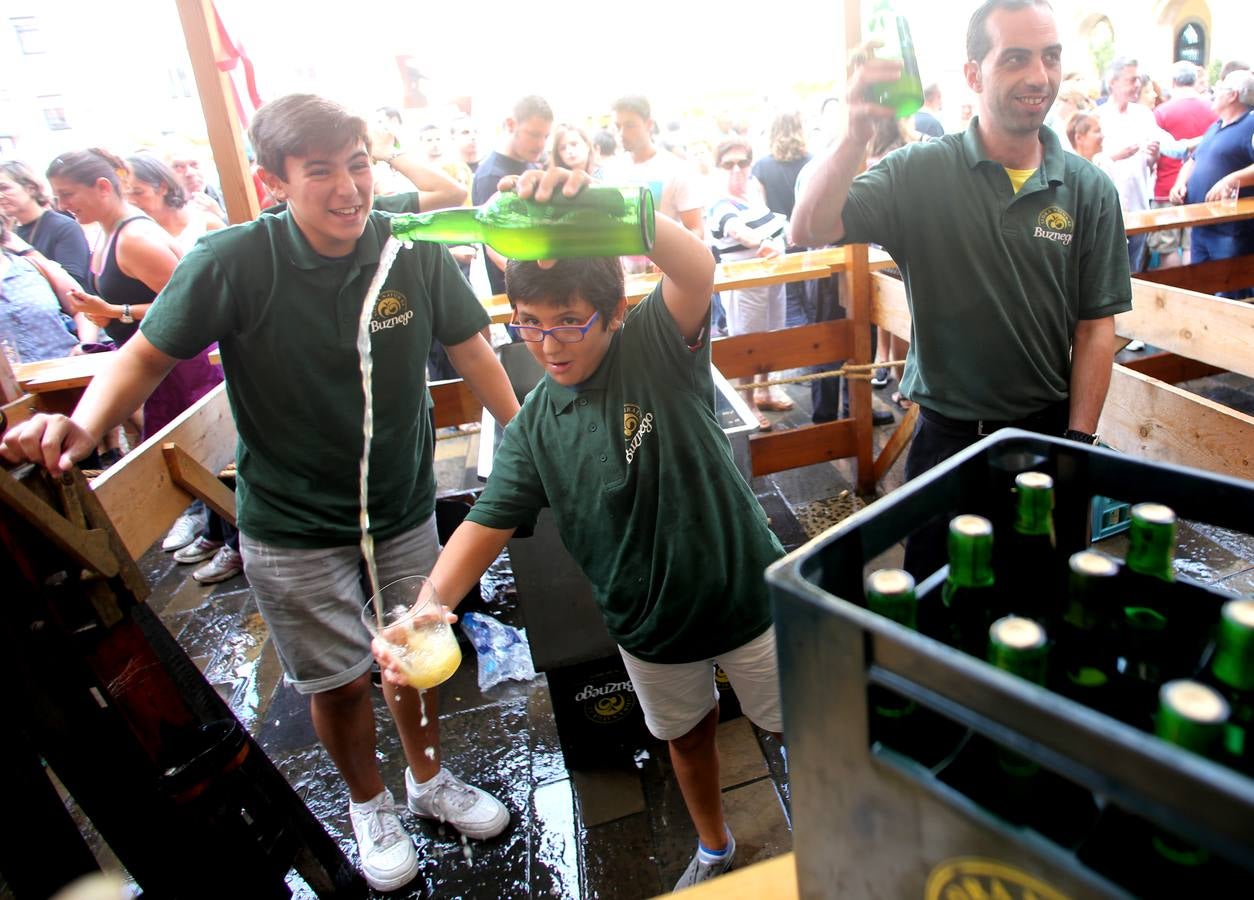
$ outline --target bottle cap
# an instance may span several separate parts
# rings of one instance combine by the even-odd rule
[[[1048,644],[1045,629],[1034,620],[1016,616],[1008,616],[999,619],[990,626],[989,633],[988,661],[997,667],[1039,684],[1044,684]]]
[[[1104,554],[1089,549],[1070,555],[1068,562],[1069,569],[1068,602],[1065,618],[1068,623],[1078,628],[1089,630],[1100,624],[1103,612],[1111,605],[1107,602],[1112,596],[1111,580],[1118,574],[1118,566],[1114,560]]]
[[[949,526],[948,545],[950,567],[949,580],[961,587],[988,587],[994,583],[994,575],[991,563],[992,557],[993,529],[990,520],[978,515],[964,514],[952,519]]]
[[[1215,657],[1212,666],[1212,671],[1218,680],[1239,690],[1254,690],[1254,600],[1231,600],[1222,607]]]
[[[1159,706],[1155,730],[1157,736],[1169,742],[1204,755],[1209,755],[1222,740],[1224,727],[1230,714],[1229,705],[1220,694],[1208,686],[1188,679],[1178,679],[1165,683],[1159,690]]]
[[[1168,581],[1173,581],[1172,559],[1174,555],[1176,515],[1172,509],[1160,503],[1140,503],[1132,506],[1127,561],[1128,568],[1135,572]]]
[[[1054,482],[1050,476],[1039,472],[1024,472],[1015,477],[1015,490],[1017,495],[1016,512],[1014,527],[1017,532],[1027,535],[1052,534],[1052,514],[1054,499]]]
[[[869,610],[913,629],[917,627],[917,600],[915,590],[916,586],[914,578],[906,571],[899,569],[882,569],[872,572],[868,577],[866,583],[867,606]]]

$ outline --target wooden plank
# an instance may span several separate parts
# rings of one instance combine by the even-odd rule
[[[92,481],[92,486],[131,556],[137,558],[159,537],[164,534],[191,502],[192,496],[174,482],[162,452],[165,443],[173,442],[211,472],[218,471],[235,458],[236,430],[225,395],[225,386],[220,384],[159,432]]]
[[[1123,366],[1169,384],[1175,384],[1224,372],[1224,369],[1167,352],[1158,352],[1125,361]]]
[[[8,472],[0,469],[0,500],[20,515],[55,546],[82,567],[94,570],[107,577],[116,576],[119,572],[119,561],[111,550],[107,531],[98,528],[86,529],[72,523]],[[43,477],[43,473],[37,473],[35,477]]]
[[[799,897],[794,854],[791,852],[726,873],[716,878],[667,897],[679,896],[683,900],[795,900]]]
[[[0,408],[0,436],[9,429],[27,420],[39,411],[37,398],[29,394],[23,394],[15,400],[4,404]]]
[[[38,361],[19,365],[15,370],[18,380],[29,393],[44,393],[62,390],[85,388],[93,378],[113,363],[114,357],[112,353],[84,353],[79,355]]]
[[[1133,279],[1133,310],[1116,316],[1116,330],[1120,336],[1137,338],[1171,352],[1248,376],[1254,376],[1254,305]]]
[[[1219,224],[1254,217],[1254,197],[1241,197],[1235,204],[1222,202],[1189,204],[1125,213],[1124,217],[1125,231],[1130,235],[1176,227]]]
[[[193,496],[203,501],[208,507],[228,521],[232,526],[236,525],[235,493],[226,487],[218,477],[189,455],[173,441],[162,444],[162,453],[174,483]]]
[[[920,408],[918,404],[912,404],[882,449],[874,464],[874,476],[877,483],[882,480],[885,475],[908,445],[913,435],[916,422],[920,414]]]
[[[887,275],[876,273],[871,278],[870,321],[874,324],[901,338],[908,340],[911,334],[911,316],[908,308],[904,284],[901,280]]]
[[[482,415],[483,408],[478,399],[461,378],[434,382],[429,384],[434,403],[435,426],[439,428],[479,422]]]
[[[211,0],[176,0],[186,43],[196,82],[222,192],[230,222],[237,223],[253,220],[260,212],[245,151],[244,141],[231,90],[229,76],[218,68],[217,61],[221,54]]]
[[[736,378],[822,364],[852,356],[854,344],[854,323],[847,318],[778,330],[717,339],[710,344],[713,364],[725,377]]]
[[[1254,285],[1254,254],[1165,269],[1154,269],[1138,273],[1137,279],[1208,294],[1217,294],[1223,292],[1234,292]]]
[[[777,432],[756,434],[750,437],[749,445],[753,476],[760,476],[787,469],[856,456],[857,451],[855,423],[851,418],[805,426]]]
[[[1254,417],[1245,414],[1116,364],[1098,430],[1103,440],[1116,449],[1144,459],[1189,466],[1244,479],[1254,479]]]

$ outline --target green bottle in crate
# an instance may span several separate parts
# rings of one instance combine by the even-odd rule
[[[1069,574],[1066,605],[1060,630],[1057,651],[1058,660],[1051,681],[1056,691],[1094,709],[1114,715],[1119,713],[1115,686],[1118,676],[1118,655],[1112,639],[1113,615],[1118,608],[1115,586],[1119,568],[1113,559],[1097,551],[1085,550],[1073,554],[1068,561]]]
[[[1168,611],[1172,583],[1175,579],[1173,568],[1176,534],[1176,515],[1171,508],[1159,503],[1140,503],[1132,506],[1129,534],[1129,542],[1123,578],[1125,595],[1132,602],[1148,606],[1166,616]]]
[[[959,745],[965,734],[963,727],[901,695],[877,685],[868,688],[869,734],[871,740],[928,768],[933,768],[943,763]],[[867,609],[912,630],[918,630],[918,601],[914,577],[902,569],[882,569],[871,573],[866,580],[865,592]]]
[[[1079,851],[1081,860],[1138,896],[1203,897],[1249,896],[1230,889],[1240,881],[1240,875],[1228,864],[1212,855],[1210,851],[1115,805],[1106,808],[1091,840]],[[1179,678],[1161,686],[1154,731],[1158,738],[1211,759],[1221,755],[1229,707],[1219,693],[1200,682]]]
[[[1011,612],[1042,622],[1048,627],[1053,627],[1062,612],[1057,607],[1058,578],[1054,575],[1057,565],[1053,514],[1054,500],[1054,481],[1049,475],[1039,472],[1023,472],[1015,477],[1015,513],[1008,534],[997,542],[1003,547],[996,570],[998,581],[1005,585],[1004,591]]]
[[[1216,689],[1229,705],[1230,715],[1225,727],[1224,740],[1225,762],[1254,778],[1254,599],[1230,600],[1222,607],[1218,633],[1203,680]]]
[[[1119,663],[1122,717],[1139,727],[1152,731],[1151,718],[1158,706],[1157,691],[1161,684],[1178,672],[1172,661],[1173,653],[1169,623],[1174,577],[1172,564],[1175,546],[1176,516],[1172,509],[1160,503],[1139,503],[1132,507],[1127,556],[1120,577],[1119,592],[1122,604],[1121,618],[1115,631],[1121,655]]]
[[[966,514],[951,519],[948,531],[949,572],[942,593],[944,623],[942,629],[947,640],[954,646],[974,656],[982,657],[985,651],[989,624],[1004,612],[992,564],[993,546],[993,531],[991,521],[981,516]]]
[[[1087,790],[1043,768],[1033,760],[974,733],[948,766],[939,772],[939,778],[993,814],[1010,823],[1032,829],[1059,845],[1071,849],[1082,843],[1097,818],[1097,808],[1092,796]],[[987,633],[987,661],[1001,669],[1042,686],[1046,684],[1050,647],[1045,628],[1039,623],[1023,617],[1007,616],[995,621]]]

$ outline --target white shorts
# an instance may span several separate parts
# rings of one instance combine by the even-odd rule
[[[688,733],[716,706],[718,696],[714,673],[715,662],[725,671],[746,716],[763,730],[779,733],[783,730],[776,653],[775,631],[772,624],[762,635],[716,658],[681,664],[663,664],[644,661],[619,648],[650,733],[660,740],[674,740]]]
[[[360,617],[368,598],[362,588],[362,555],[357,545],[317,549],[280,548],[240,534],[240,546],[245,572],[289,683],[301,694],[322,692],[345,686],[370,669],[373,659],[370,648],[370,635]],[[381,586],[406,576],[430,574],[439,550],[434,514],[413,529],[375,545],[375,558]]]

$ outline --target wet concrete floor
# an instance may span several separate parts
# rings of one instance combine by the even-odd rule
[[[529,683],[509,682],[484,693],[478,689],[472,648],[462,639],[466,663],[442,690],[441,729],[446,766],[499,797],[512,811],[511,827],[494,841],[472,842],[468,860],[455,833],[405,813],[404,821],[417,843],[421,873],[409,888],[388,896],[491,898],[642,898],[668,891],[689,860],[696,842],[663,745],[646,737],[627,753],[610,753],[598,764],[571,769],[564,758],[545,675]],[[190,579],[191,566],[174,565],[171,556],[154,548],[140,563],[153,586],[152,607],[354,862],[346,792],[313,734],[306,701],[283,683],[278,661],[243,577],[209,588]],[[738,844],[738,866],[769,858],[791,849],[787,781],[783,758],[773,739],[740,717],[719,726],[724,801]],[[852,493],[852,461],[837,461],[755,479],[754,485],[776,528],[790,547],[836,523],[865,502]],[[1254,593],[1254,539],[1199,523],[1182,524],[1177,569],[1194,578],[1248,596]],[[437,477],[443,492],[474,488],[478,434],[449,435],[436,449]],[[522,625],[507,551],[484,579],[481,609],[510,624]],[[379,756],[386,783],[403,797],[403,761],[381,694],[377,699]],[[1254,380],[1221,376],[1188,387],[1254,413]],[[793,412],[768,414],[779,430],[809,422],[809,387],[795,384],[786,389],[797,405]],[[894,385],[873,393],[876,409],[889,409],[899,421],[904,412],[889,401]],[[902,483],[903,456],[885,475],[879,492],[889,492]],[[312,893],[294,873],[288,881],[297,897],[312,897]],[[106,868],[119,866],[97,839],[98,852]],[[893,429],[875,428],[876,453]],[[1122,556],[1118,537],[1107,548]]]

